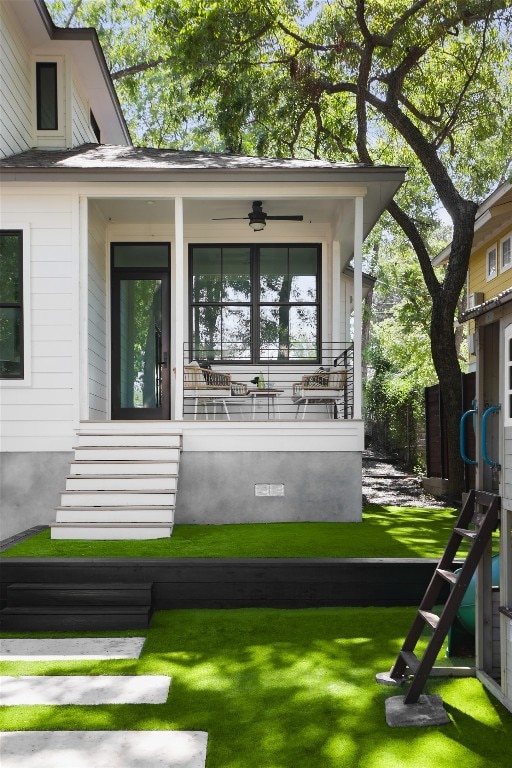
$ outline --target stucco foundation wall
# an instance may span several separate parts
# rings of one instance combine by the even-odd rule
[[[14,452],[2,454],[0,464],[0,497],[1,501],[0,524],[0,538],[4,539],[35,525],[49,524],[55,520],[55,509],[60,503],[60,493],[64,490],[66,477],[69,473],[70,462],[74,454],[66,452],[50,453],[38,452],[28,453]]]
[[[301,521],[346,522],[360,521],[362,509],[361,474],[361,452],[340,453],[272,452],[184,452],[181,457],[176,514],[176,523],[211,524],[261,522],[290,522]],[[257,496],[254,491],[256,485],[284,485],[284,496]]]

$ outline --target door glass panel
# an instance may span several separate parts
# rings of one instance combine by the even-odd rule
[[[113,268],[138,268],[142,267],[161,268],[167,269],[169,260],[169,249],[167,244],[143,243],[117,243],[113,245]]]
[[[162,358],[162,281],[158,279],[120,279],[120,337],[119,341],[120,369],[120,408],[158,408],[161,404],[161,389],[160,362]]]

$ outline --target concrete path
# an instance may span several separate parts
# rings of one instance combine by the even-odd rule
[[[0,735],[1,768],[204,768],[206,759],[207,732],[151,731],[28,731],[24,732],[5,732]]]
[[[118,675],[114,676],[101,675],[97,676],[42,676],[0,677],[0,704],[5,706],[20,705],[88,705],[111,704],[154,704],[165,703],[168,695],[171,677],[157,675],[125,676]]]
[[[0,661],[19,661],[88,660],[135,659],[139,658],[145,639],[144,637],[92,638],[79,638],[14,639],[0,639]]]

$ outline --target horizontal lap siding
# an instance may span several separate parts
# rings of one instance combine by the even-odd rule
[[[502,484],[502,490],[503,504],[508,508],[512,508],[512,427],[504,427],[504,462]]]
[[[76,337],[77,319],[77,304],[74,272],[78,268],[73,253],[74,244],[72,200],[70,195],[43,194],[39,195],[7,194],[2,201],[3,226],[26,226],[30,231],[30,283],[31,305],[30,314],[25,312],[25,322],[31,325],[31,347],[25,351],[25,358],[31,361],[31,378],[17,386],[10,382],[1,392],[2,443],[3,451],[62,451],[72,449],[74,424],[78,415],[76,383],[78,341]]]
[[[89,108],[87,104],[82,98],[75,84],[73,84],[72,111],[72,140],[73,146],[79,146],[86,143],[96,142],[96,138],[91,128],[89,120]]]
[[[100,420],[107,418],[107,364],[106,287],[107,283],[106,274],[106,260],[105,251],[106,235],[104,221],[95,207],[91,205],[89,221],[88,308],[88,364],[89,386],[89,418]]]
[[[0,133],[1,137],[0,150],[0,156],[4,157],[19,153],[29,148],[33,143],[30,126],[33,122],[32,100],[31,93],[31,59],[28,51],[14,27],[5,7],[0,7],[0,94],[2,107],[0,113]]]

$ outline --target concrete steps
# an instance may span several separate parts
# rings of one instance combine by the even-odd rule
[[[74,450],[75,454],[57,512],[56,521],[51,527],[51,536],[55,539],[151,539],[169,537],[172,533],[178,480],[181,445],[181,432],[169,431],[169,424],[164,422],[83,422],[77,434],[78,444]]]

